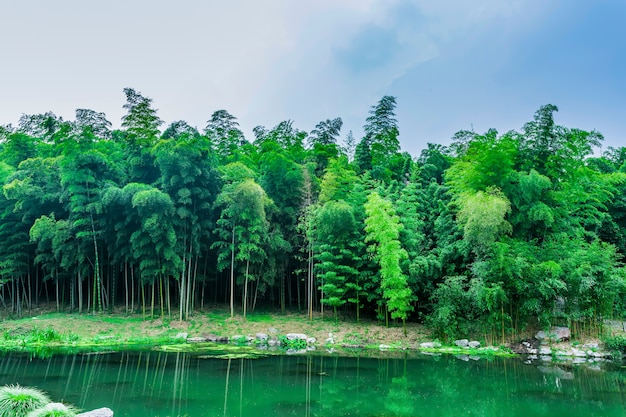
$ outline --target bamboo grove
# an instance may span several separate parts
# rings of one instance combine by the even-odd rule
[[[114,309],[187,319],[196,311],[227,305],[233,315],[243,315],[260,308],[331,316],[426,322],[442,339],[475,332],[496,340],[529,328],[567,322],[575,330],[596,330],[603,319],[624,315],[625,275],[622,260],[626,247],[626,148],[610,149],[600,156],[601,134],[555,124],[556,105],[543,105],[519,131],[458,132],[449,146],[430,144],[416,158],[400,151],[395,97],[386,96],[373,106],[364,123],[364,137],[358,140],[349,132],[343,136],[341,118],[323,120],[308,134],[286,120],[271,128],[256,127],[253,140],[246,140],[235,117],[223,109],[213,113],[201,131],[180,120],[164,127],[150,99],[127,87],[121,129],[113,129],[103,113],[80,108],[71,122],[50,113],[22,116],[17,126],[0,126],[0,301],[4,310],[14,317],[41,303],[50,303],[60,310],[97,313]]]

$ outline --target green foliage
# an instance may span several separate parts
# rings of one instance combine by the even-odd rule
[[[43,392],[34,388],[23,387],[18,385],[0,386],[0,417],[26,417],[29,413],[50,403],[49,397]]]
[[[281,347],[285,349],[302,350],[307,348],[307,344],[306,340],[299,338],[288,339],[284,334],[278,337]]]
[[[26,417],[75,417],[78,411],[77,409],[71,406],[65,405],[61,403],[50,403],[40,408],[38,408],[28,413]]]
[[[372,250],[380,266],[381,280],[381,287],[383,291],[383,295],[386,300],[386,306],[392,317],[402,319],[405,323],[409,312],[414,309],[410,305],[412,294],[400,265],[403,259],[408,257],[406,251],[400,246],[399,233],[401,227],[398,217],[394,214],[391,202],[380,197],[377,193],[373,192],[369,196],[365,208],[367,216],[365,220],[367,236],[366,241],[373,243]]]
[[[626,354],[626,336],[622,335],[613,335],[607,337],[603,340],[605,347],[608,351],[614,352],[618,352],[622,354]]]

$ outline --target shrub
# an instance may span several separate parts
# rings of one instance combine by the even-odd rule
[[[5,386],[0,388],[0,417],[25,417],[29,412],[42,407],[50,403],[50,399],[46,394],[39,390],[34,388],[23,387],[18,385]]]
[[[77,411],[74,407],[65,405],[61,403],[49,403],[43,407],[34,410],[27,414],[27,417],[76,417]]]
[[[626,336],[617,335],[615,336],[608,336],[604,341],[607,350],[615,352],[616,351],[623,353],[626,353]]]

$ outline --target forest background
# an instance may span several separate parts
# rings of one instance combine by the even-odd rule
[[[365,121],[363,138],[341,133],[342,118],[323,120],[310,133],[297,129],[289,119],[271,128],[255,127],[253,141],[246,140],[235,117],[224,110],[214,111],[202,132],[181,120],[164,127],[149,97],[127,87],[121,129],[113,129],[103,113],[79,108],[72,122],[50,113],[22,116],[17,126],[0,126],[0,303],[12,318],[41,302],[54,303],[56,310],[99,313],[122,306],[125,311],[187,320],[194,312],[228,304],[232,317],[257,309],[308,314],[325,309],[335,319],[368,317],[387,322],[424,321],[442,340],[479,332],[488,341],[522,333],[525,328],[567,324],[576,332],[599,332],[606,318],[623,318],[626,291],[623,258],[626,248],[626,148],[611,148],[596,156],[603,135],[555,124],[556,105],[543,105],[520,131],[458,131],[449,147],[430,143],[416,159],[400,150],[395,97],[386,96],[373,106]]]

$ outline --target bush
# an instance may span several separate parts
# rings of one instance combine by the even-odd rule
[[[34,388],[22,387],[18,385],[5,386],[0,388],[0,417],[25,417],[29,412],[42,407],[50,403],[49,397],[43,392]]]
[[[27,414],[27,417],[76,417],[77,411],[74,407],[65,405],[61,403],[50,403],[45,406],[41,408],[34,410]]]
[[[289,340],[285,335],[279,337],[279,339],[281,346],[287,349],[302,350],[307,348],[307,344],[306,340],[298,338],[293,339]]]
[[[613,352],[617,351],[623,354],[626,353],[626,336],[617,335],[615,336],[608,336],[604,341],[606,349]]]

